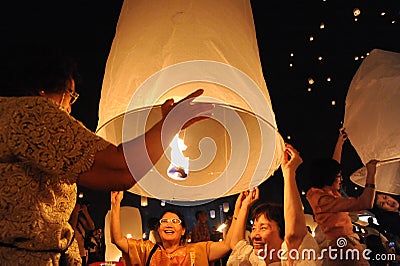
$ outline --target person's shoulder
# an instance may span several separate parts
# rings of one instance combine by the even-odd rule
[[[9,107],[13,107],[13,109],[18,110],[27,110],[37,108],[42,108],[59,109],[59,107],[51,100],[47,98],[40,96],[22,96],[20,97],[0,97],[0,104],[2,105],[6,105]]]
[[[320,188],[311,187],[307,192],[306,195],[307,198],[315,197],[316,196],[320,196],[327,193],[327,192]]]

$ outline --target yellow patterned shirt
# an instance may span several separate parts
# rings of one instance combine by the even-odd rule
[[[94,134],[67,113],[59,108],[53,101],[43,97],[30,96],[32,97],[0,97],[0,265],[59,265],[60,252],[68,247],[73,238],[73,231],[68,221],[76,200],[76,182],[79,174],[88,170],[92,166],[96,152],[106,148],[110,144]],[[80,265],[79,253],[75,240],[67,251],[68,264]]]

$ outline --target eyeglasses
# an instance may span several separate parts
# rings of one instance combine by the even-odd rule
[[[180,224],[183,222],[178,218],[174,218],[170,219],[166,218],[163,218],[159,220],[160,224],[164,224],[171,223],[176,224]]]
[[[68,94],[69,92],[70,98],[70,105],[74,104],[78,98],[79,96],[79,94],[74,91],[71,90],[73,89],[67,89]]]

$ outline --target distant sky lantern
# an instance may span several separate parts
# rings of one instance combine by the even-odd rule
[[[160,106],[166,99],[173,98],[179,100],[196,89],[203,88],[205,93],[196,101],[215,103],[215,107],[212,118],[197,123],[179,132],[171,148],[170,143],[165,145],[165,153],[149,173],[141,179],[128,191],[143,196],[161,199],[178,204],[189,204],[235,194],[262,183],[278,169],[283,155],[283,140],[279,133],[271,102],[262,71],[250,1],[246,0],[210,0],[168,1],[167,9],[165,0],[124,0],[105,70],[99,107],[97,134],[115,144],[128,141],[143,133],[161,118]],[[130,169],[135,169],[134,160],[138,155],[127,149],[123,149]],[[180,141],[186,146],[185,150],[179,148]]]
[[[210,217],[211,219],[215,219],[216,215],[216,214],[215,210],[210,210]]]
[[[329,77],[327,77],[327,81],[330,82],[331,80],[331,78]]]
[[[386,12],[381,12],[381,16],[385,16],[386,14]]]
[[[310,41],[313,41],[314,39],[313,35],[312,37],[311,35],[309,38]]]
[[[292,67],[293,67],[293,63],[290,63],[289,66]]]
[[[354,8],[353,11],[353,15],[356,17],[360,15],[361,14],[361,10],[358,8]]]
[[[294,53],[291,53],[290,56],[293,57],[294,55]]]
[[[322,56],[319,56],[318,59],[320,61],[323,59]]]
[[[325,28],[325,24],[322,22],[320,25],[320,29],[324,29]]]
[[[373,49],[370,53],[362,62],[352,80],[346,96],[346,101],[344,121],[344,125],[350,141],[364,164],[373,159],[381,160],[377,167],[376,176],[376,190],[391,193],[400,194],[400,126],[399,122],[400,110],[400,53],[377,49]],[[365,186],[366,172],[365,166],[352,174],[351,180],[361,186]]]
[[[332,106],[335,106],[336,105],[336,101],[334,100],[332,100],[331,103]]]
[[[141,196],[141,206],[144,207],[148,206],[148,200],[146,196]]]
[[[308,82],[310,85],[314,84],[314,79],[312,78],[308,78]]]

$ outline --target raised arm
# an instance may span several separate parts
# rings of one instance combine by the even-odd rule
[[[192,124],[209,116],[213,108],[212,104],[193,102],[194,99],[202,94],[204,90],[198,90],[176,103],[172,99],[168,100],[161,106],[162,112],[162,119],[158,122],[144,134],[136,138],[118,146],[110,145],[105,149],[95,154],[94,162],[92,168],[79,175],[78,184],[94,189],[113,190],[124,190],[130,188],[148,172],[164,153],[164,149],[162,143],[167,147],[175,135],[182,129],[187,127]],[[127,153],[135,155],[129,157],[131,169],[128,167],[124,155]]]
[[[257,200],[258,200],[259,194],[258,188],[252,191],[241,192],[239,195],[235,205],[234,215],[226,237],[223,242],[215,242],[211,243],[209,260],[211,261],[220,258],[225,255],[228,251],[232,249],[239,240],[244,239],[246,222],[247,217],[247,213],[252,204]],[[234,245],[232,241],[237,241]]]
[[[236,201],[234,213],[234,218],[231,225],[232,230],[232,234],[230,244],[232,250],[239,241],[245,239],[246,226],[248,214],[252,205],[259,199],[259,189],[255,188],[254,190],[250,191],[244,191],[240,193]]]
[[[342,149],[344,143],[347,139],[347,133],[346,133],[344,128],[341,128],[339,131],[339,135],[337,141],[335,145],[334,153],[333,154],[332,159],[336,160],[339,164],[341,163],[341,159]]]
[[[300,157],[299,152],[290,145],[286,143],[285,148],[284,157],[281,165],[284,181],[284,207],[285,229],[285,240],[288,246],[289,250],[298,248],[307,232],[303,208],[296,181],[296,170],[302,162],[302,158]]]
[[[127,238],[123,236],[121,229],[120,222],[120,204],[122,200],[123,196],[123,191],[112,191],[111,194],[111,207],[110,218],[111,216],[110,223],[110,230],[111,242],[116,245],[118,249],[125,253],[128,253],[128,245]]]
[[[373,206],[375,195],[376,173],[376,166],[378,162],[377,160],[370,160],[366,165],[367,171],[366,184],[364,189],[360,196],[356,198],[339,198],[331,196],[322,196],[319,200],[319,204],[322,212],[342,212],[359,211],[369,209],[371,209]]]

